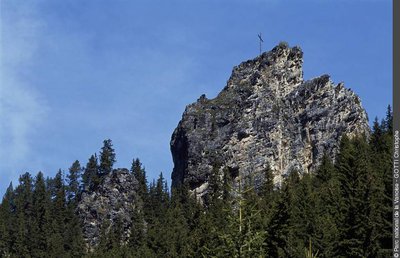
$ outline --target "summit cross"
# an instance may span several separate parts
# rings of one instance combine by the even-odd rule
[[[258,33],[259,42],[260,56],[262,52],[262,43],[265,41],[263,41],[261,33],[259,35]]]

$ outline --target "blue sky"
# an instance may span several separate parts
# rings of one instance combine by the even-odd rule
[[[15,183],[20,174],[27,171],[35,175],[39,170],[52,177],[60,167],[65,172],[76,158],[85,166],[90,155],[100,150],[103,139],[112,138],[117,154],[117,167],[129,167],[133,157],[139,157],[145,166],[150,180],[163,171],[168,179],[173,166],[169,146],[170,137],[179,120],[186,105],[194,102],[203,92],[211,99],[224,87],[233,67],[243,61],[254,58],[258,53],[257,33],[262,32],[264,40],[263,50],[269,50],[281,41],[300,46],[304,52],[304,78],[308,79],[327,73],[335,83],[343,81],[360,96],[371,120],[376,116],[382,118],[392,98],[392,5],[390,0],[307,0],[303,1],[273,0],[171,0],[167,1],[79,0],[1,0],[0,77],[0,195],[12,179]]]

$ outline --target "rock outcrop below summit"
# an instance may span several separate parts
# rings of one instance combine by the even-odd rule
[[[96,190],[92,192],[83,192],[81,199],[78,205],[77,212],[83,227],[83,236],[89,250],[91,250],[99,244],[101,235],[109,233],[112,228],[121,227],[122,234],[121,239],[124,242],[128,241],[131,231],[133,210],[142,208],[142,203],[137,193],[138,187],[138,182],[134,176],[126,169],[115,169],[110,174],[106,175],[102,182]]]
[[[284,175],[293,169],[297,169],[302,172],[312,172],[317,168],[324,153],[334,158],[337,152],[341,135],[346,134],[353,136],[359,134],[369,134],[368,118],[357,95],[341,83],[335,85],[327,74],[304,82],[302,69],[303,53],[299,47],[289,47],[286,43],[281,43],[269,52],[264,53],[256,58],[242,63],[233,69],[232,74],[225,87],[215,99],[207,99],[204,94],[194,103],[187,106],[179,123],[172,136],[171,148],[174,164],[172,175],[172,185],[176,186],[185,182],[200,196],[206,192],[208,178],[216,166],[221,171],[226,168],[234,177],[251,175],[256,182],[262,179],[262,171],[269,166],[274,174],[275,182],[279,183]]]

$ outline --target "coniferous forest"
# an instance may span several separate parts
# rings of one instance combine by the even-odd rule
[[[163,175],[153,182],[147,182],[146,172],[139,159],[133,159],[131,172],[139,182],[138,194],[143,202],[143,210],[132,214],[132,230],[129,240],[122,243],[120,236],[121,229],[117,225],[109,232],[103,232],[98,247],[92,252],[87,253],[82,233],[82,227],[76,213],[77,204],[83,191],[94,191],[102,182],[102,178],[112,170],[116,157],[111,140],[105,140],[99,155],[92,155],[85,165],[76,160],[66,172],[60,171],[51,179],[40,172],[34,175],[27,173],[20,176],[18,186],[10,184],[1,202],[0,211],[0,257],[7,257],[387,257],[391,256],[392,240],[392,112],[389,106],[386,118],[381,121],[375,119],[370,137],[361,136],[350,138],[342,136],[339,153],[334,162],[326,155],[318,170],[311,174],[293,170],[280,185],[274,185],[271,171],[266,169],[263,184],[255,189],[251,179],[244,180],[242,186],[233,188],[228,173],[221,175],[214,174],[209,180],[209,192],[201,204],[190,194],[186,185],[170,189]]]

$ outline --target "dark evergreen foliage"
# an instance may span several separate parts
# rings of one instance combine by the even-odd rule
[[[67,187],[67,194],[68,202],[76,202],[79,195],[80,185],[80,181],[82,170],[80,163],[77,159],[69,169],[69,173],[67,177],[68,186]]]
[[[97,187],[100,182],[99,171],[97,156],[96,154],[95,154],[90,157],[85,169],[82,177],[83,185],[83,189],[86,191],[94,191]]]
[[[12,184],[10,183],[9,187],[8,187],[0,205],[0,254],[5,256],[8,254],[13,253],[14,247],[16,240],[16,221],[15,212],[16,208],[15,203],[15,193]]]
[[[132,221],[130,235],[126,243],[121,240],[122,224],[118,219],[111,225],[107,219],[102,228],[100,243],[92,252],[87,253],[80,223],[75,211],[82,191],[94,191],[107,173],[111,172],[115,159],[115,153],[110,140],[106,140],[100,154],[100,165],[95,154],[91,156],[85,168],[81,167],[79,161],[75,161],[69,169],[66,184],[61,169],[54,178],[45,179],[40,171],[34,179],[28,172],[22,175],[15,190],[10,184],[0,204],[0,256],[9,257],[305,257],[306,251],[311,249],[313,254],[318,253],[318,257],[391,257],[392,199],[392,183],[391,179],[393,138],[392,127],[392,112],[389,105],[387,117],[379,123],[376,118],[369,138],[361,136],[350,138],[343,136],[335,163],[325,154],[317,171],[310,173],[294,170],[289,173],[280,184],[274,183],[274,176],[269,168],[265,169],[262,182],[255,188],[255,182],[231,175],[221,164],[216,164],[210,177],[208,194],[201,199],[196,200],[188,185],[184,183],[170,191],[162,172],[158,179],[148,184],[145,170],[139,159],[133,159],[131,171],[138,181],[138,191],[143,209],[135,209],[131,215]]]
[[[141,166],[143,165],[142,164],[138,158],[137,158],[132,161],[131,172],[135,177],[138,181],[139,185],[138,193],[144,202],[146,202],[148,190],[148,185],[145,168]]]
[[[113,166],[116,161],[116,158],[115,151],[113,148],[112,141],[109,139],[103,141],[103,147],[101,148],[100,155],[100,164],[98,172],[100,178],[108,174],[112,171]]]

